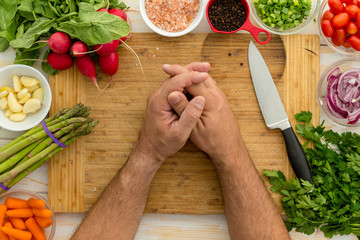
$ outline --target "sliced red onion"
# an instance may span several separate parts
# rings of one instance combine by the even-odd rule
[[[353,68],[341,73],[339,68],[337,67],[328,75],[327,79],[328,83],[327,90],[326,104],[330,113],[335,117],[340,118],[347,119],[348,124],[355,124],[359,121],[360,117],[360,68]]]

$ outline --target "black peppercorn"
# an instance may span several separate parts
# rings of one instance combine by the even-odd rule
[[[246,11],[243,5],[240,0],[215,0],[209,8],[208,13],[209,19],[211,23],[217,30],[229,32],[234,31],[238,29],[243,25],[246,20]]]

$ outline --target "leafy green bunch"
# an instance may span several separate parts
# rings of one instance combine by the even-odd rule
[[[108,0],[0,0],[0,52],[5,51],[10,46],[16,50],[16,56],[15,63],[32,65],[35,61],[25,61],[21,59],[37,59],[40,54],[40,48],[46,45],[46,43],[36,42],[40,37],[48,38],[53,33],[59,31],[67,33],[74,39],[80,40],[90,46],[107,43],[113,40],[126,36],[130,33],[130,27],[128,23],[121,18],[104,12],[97,12],[98,9],[107,7]],[[124,9],[128,7],[117,0],[109,0],[109,4],[110,8],[117,8]]]
[[[311,168],[313,175],[313,185],[306,181],[295,178],[287,180],[281,171],[271,170],[264,170],[264,175],[268,177],[269,181],[272,186],[270,190],[283,196],[281,202],[285,212],[288,218],[285,223],[289,231],[294,227],[296,231],[311,235],[318,228],[323,231],[326,237],[331,238],[336,234],[345,235],[352,233],[360,237],[360,137],[357,133],[347,132],[339,134],[331,130],[325,130],[323,123],[316,127],[311,124],[312,113],[304,111],[295,115],[297,121],[296,130],[299,135],[307,140],[303,147]]]

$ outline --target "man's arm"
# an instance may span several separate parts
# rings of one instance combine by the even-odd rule
[[[223,193],[225,206],[225,212],[231,239],[252,239],[281,240],[290,238],[280,215],[275,205],[261,180],[259,175],[248,154],[237,124],[225,95],[216,85],[215,81],[210,77],[204,83],[196,84],[186,88],[187,92],[194,96],[204,96],[206,103],[203,112],[196,126],[190,136],[191,140],[202,150],[208,154],[212,160],[217,171]],[[171,93],[168,98],[170,104],[181,117],[188,103],[187,99],[183,93],[175,91]],[[163,67],[164,71],[173,76],[180,74],[189,70],[193,70],[194,64],[184,67],[175,65]]]
[[[149,189],[152,180],[160,166],[160,162],[155,162],[134,148],[126,164],[115,177],[106,189],[101,197],[85,218],[83,223],[74,235],[72,239],[133,239],[137,230],[146,202]]]
[[[136,233],[146,202],[151,182],[157,171],[163,162],[170,156],[174,154],[184,146],[192,130],[195,126],[202,112],[205,102],[204,97],[197,97],[187,104],[183,116],[179,117],[174,113],[167,99],[170,92],[175,91],[183,92],[184,88],[196,83],[200,83],[206,80],[208,76],[208,73],[188,72],[166,80],[161,87],[149,96],[147,107],[145,111],[144,122],[139,134],[139,138],[127,162],[122,170],[117,174],[98,201],[90,211],[74,235],[72,239],[81,240],[97,239],[106,240],[120,239],[122,240],[133,239]]]

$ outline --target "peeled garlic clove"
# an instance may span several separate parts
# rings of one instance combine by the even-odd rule
[[[29,92],[27,88],[22,89],[21,91],[19,91],[17,95],[18,99],[21,99],[25,97],[28,93]]]
[[[19,122],[23,121],[26,117],[26,113],[22,112],[21,113],[17,113],[11,114],[9,118],[10,120],[15,122]]]
[[[43,101],[44,92],[42,88],[38,88],[40,89],[35,90],[32,96],[32,98],[37,99],[40,101],[41,104]]]
[[[15,93],[15,90],[13,88],[5,86],[3,86],[2,88],[1,86],[0,92],[7,91],[10,93],[10,92]]]
[[[8,105],[8,102],[6,98],[1,98],[0,101],[0,109],[2,110],[6,110]]]
[[[35,91],[35,90],[39,88],[39,85],[38,84],[32,87],[27,87],[28,91],[31,93]]]
[[[41,105],[40,101],[37,99],[31,98],[33,99],[28,100],[24,105],[23,112],[26,113],[31,113],[35,112],[40,109]]]
[[[29,99],[30,101],[31,96],[30,92],[29,94],[28,92],[23,98],[19,100],[20,105],[21,104],[25,104]]]
[[[37,85],[38,83],[39,85],[39,80],[36,79],[31,77],[23,76],[21,77],[20,78],[20,82],[26,87],[32,87]]]
[[[17,92],[21,91],[23,86],[22,85],[20,81],[20,80],[19,76],[18,76],[14,74],[13,77],[13,84],[15,92]]]
[[[9,118],[11,114],[12,116],[13,112],[9,109],[8,108],[5,112],[5,117]]]
[[[0,94],[0,98],[3,98],[8,96],[9,92],[10,91],[4,90],[6,91],[1,91]]]
[[[24,106],[20,105],[15,96],[11,91],[8,96],[8,106],[11,111],[15,113],[17,113],[22,112],[23,108],[23,107]]]

